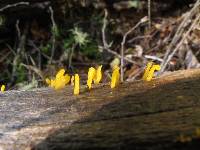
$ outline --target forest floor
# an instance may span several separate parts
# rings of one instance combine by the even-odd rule
[[[145,67],[148,61],[152,61],[156,64],[160,64],[162,68],[161,72],[178,70],[195,68],[199,68],[199,60],[200,56],[199,49],[200,42],[199,17],[197,9],[199,2],[194,0],[176,1],[153,1],[149,10],[146,1],[139,1],[133,3],[118,1],[106,2],[102,0],[95,2],[91,1],[79,2],[72,0],[68,2],[62,1],[51,1],[47,3],[40,1],[33,1],[29,0],[22,3],[17,0],[13,3],[12,0],[0,3],[0,53],[0,69],[3,70],[0,76],[0,84],[6,84],[7,89],[29,89],[44,86],[44,81],[45,77],[54,76],[57,71],[61,68],[65,68],[69,74],[79,73],[84,83],[87,76],[87,69],[92,66],[103,65],[104,75],[103,83],[109,82],[111,74],[111,69],[113,65],[121,65],[121,70],[123,70],[125,81],[132,81],[141,79]]]

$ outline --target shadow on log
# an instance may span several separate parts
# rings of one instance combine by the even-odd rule
[[[200,70],[189,70],[187,71],[178,71],[149,82],[138,81],[134,82],[121,84],[117,89],[110,89],[108,85],[101,85],[93,89],[89,92],[83,87],[80,96],[73,96],[71,87],[57,92],[50,89],[40,89],[33,91],[10,91],[0,95],[0,149],[20,149],[47,150],[86,149],[155,149],[194,149],[200,146],[200,140],[195,134],[195,129],[200,127],[200,96],[199,92],[200,88]],[[183,143],[176,141],[180,134],[190,136],[192,141]]]

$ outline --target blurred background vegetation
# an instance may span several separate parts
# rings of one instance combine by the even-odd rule
[[[109,74],[110,66],[114,64],[119,64],[119,59],[121,44],[124,34],[137,24],[140,20],[146,16],[151,15],[151,23],[150,28],[148,21],[142,23],[132,32],[128,36],[124,45],[125,47],[124,53],[126,58],[132,61],[125,61],[124,67],[125,79],[129,81],[140,79],[145,65],[147,61],[153,61],[160,64],[161,63],[168,45],[175,34],[175,32],[185,13],[190,10],[196,0],[111,0],[26,0],[22,1],[18,0],[1,0],[0,5],[0,84],[6,84],[8,89],[27,89],[44,85],[44,78],[47,76],[53,76],[59,68],[64,67],[71,74],[80,73],[82,79],[86,79],[87,68],[99,64],[103,64],[105,73],[104,82],[109,79]],[[182,54],[173,57],[169,64],[167,71],[176,70],[184,68],[188,68],[185,57],[183,59]],[[195,55],[198,64],[199,54],[196,54],[200,42],[196,42],[190,47]],[[109,16],[104,16],[106,11]],[[105,33],[105,40],[103,37]]]

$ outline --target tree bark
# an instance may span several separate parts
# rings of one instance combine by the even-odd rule
[[[59,91],[55,91],[48,88],[38,89],[31,91],[8,91],[0,94],[0,149],[7,150],[18,150],[33,149],[42,150],[57,149],[61,150],[68,149],[151,149],[191,149],[195,146],[199,146],[199,141],[198,137],[195,133],[196,128],[200,128],[200,74],[200,70],[196,69],[197,70],[180,71],[169,74],[154,80],[150,82],[138,81],[120,84],[116,89],[110,89],[109,85],[100,85],[89,91],[82,86],[80,95],[76,96],[73,95],[73,90],[71,86]],[[184,143],[178,142],[180,135],[189,136],[193,141]]]

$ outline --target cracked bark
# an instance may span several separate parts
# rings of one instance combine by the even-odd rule
[[[0,95],[0,148],[5,150],[10,149],[39,149],[43,150],[48,149],[136,149],[191,149],[195,146],[199,146],[199,139],[196,138],[195,129],[200,127],[200,96],[199,92],[200,88],[200,69],[194,70],[180,71],[169,74],[149,82],[138,81],[130,83],[121,84],[117,89],[110,89],[109,85],[100,85],[96,87],[89,92],[83,87],[79,96],[73,96],[73,90],[70,86],[60,91],[54,91],[48,88],[38,89],[31,91],[8,91]],[[176,142],[176,138],[181,134],[189,136],[194,139],[188,143],[182,143]]]

